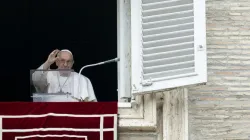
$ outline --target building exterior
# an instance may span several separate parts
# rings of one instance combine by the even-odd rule
[[[145,94],[134,96],[133,104],[128,103],[119,106],[119,139],[122,140],[237,140],[248,140],[250,135],[250,74],[249,70],[250,66],[250,31],[250,0],[207,0],[205,5],[206,15],[206,49],[206,57],[207,71],[205,73],[207,77],[207,82],[197,82],[197,84],[187,84],[182,86],[178,86],[162,90]],[[132,35],[133,37],[133,25],[131,25],[133,18],[132,14],[135,8],[133,4],[135,0],[118,0],[118,24],[120,43],[131,47],[133,43]],[[131,59],[131,48],[119,48],[127,55],[126,59]],[[126,68],[132,66],[131,61],[122,62]],[[196,0],[192,3],[204,2],[204,0]],[[184,1],[188,2],[192,0],[174,0],[171,2],[178,1]],[[152,2],[153,0],[144,0],[144,2]],[[154,0],[158,2],[162,2],[164,0]],[[124,84],[131,84],[125,80]],[[132,78],[133,80],[133,74],[130,74]],[[124,88],[127,92],[129,89]]]

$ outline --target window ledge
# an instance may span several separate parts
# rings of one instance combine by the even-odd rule
[[[132,104],[129,102],[118,102],[118,108],[132,108]]]
[[[146,95],[140,96],[136,96],[135,100],[138,101],[135,103],[137,103],[135,107],[133,102],[121,102],[121,104],[120,105],[118,101],[118,107],[119,127],[119,131],[127,132],[132,130],[133,131],[142,131],[140,130],[154,131],[156,130],[157,122],[157,112],[156,110],[157,106],[156,102],[156,98],[155,94],[148,94]],[[120,108],[121,106],[125,108]]]

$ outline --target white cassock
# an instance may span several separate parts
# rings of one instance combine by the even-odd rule
[[[50,94],[51,93],[68,93],[70,94],[69,98],[67,98],[66,102],[78,102],[79,100],[92,101],[97,101],[91,82],[88,78],[82,75],[79,76],[79,74],[75,72],[71,72],[69,76],[61,76],[59,72],[60,71],[54,70],[44,71],[43,69],[43,65],[41,65],[32,75],[32,81],[37,91]],[[50,97],[50,100],[53,100],[58,102],[63,101],[61,102],[65,101],[65,99],[59,96],[53,96],[55,97]]]

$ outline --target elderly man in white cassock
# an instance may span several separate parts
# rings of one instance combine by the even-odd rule
[[[48,57],[47,61],[40,66],[37,71],[35,71],[32,75],[32,80],[37,90],[39,90],[48,93],[70,93],[71,95],[69,99],[67,99],[67,101],[72,102],[87,101],[85,102],[96,102],[97,100],[90,80],[86,77],[75,72],[71,71],[70,71],[74,63],[74,61],[73,54],[68,50],[53,50]],[[57,71],[53,70],[50,71],[50,66],[55,62],[58,70]],[[59,103],[60,102],[60,98],[58,98]]]

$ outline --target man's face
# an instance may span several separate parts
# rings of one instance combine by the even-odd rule
[[[57,67],[58,65],[58,69],[71,69],[73,65],[74,61],[73,60],[73,55],[72,57],[71,53],[62,51],[60,52],[59,52],[58,56],[59,58],[56,62]]]

